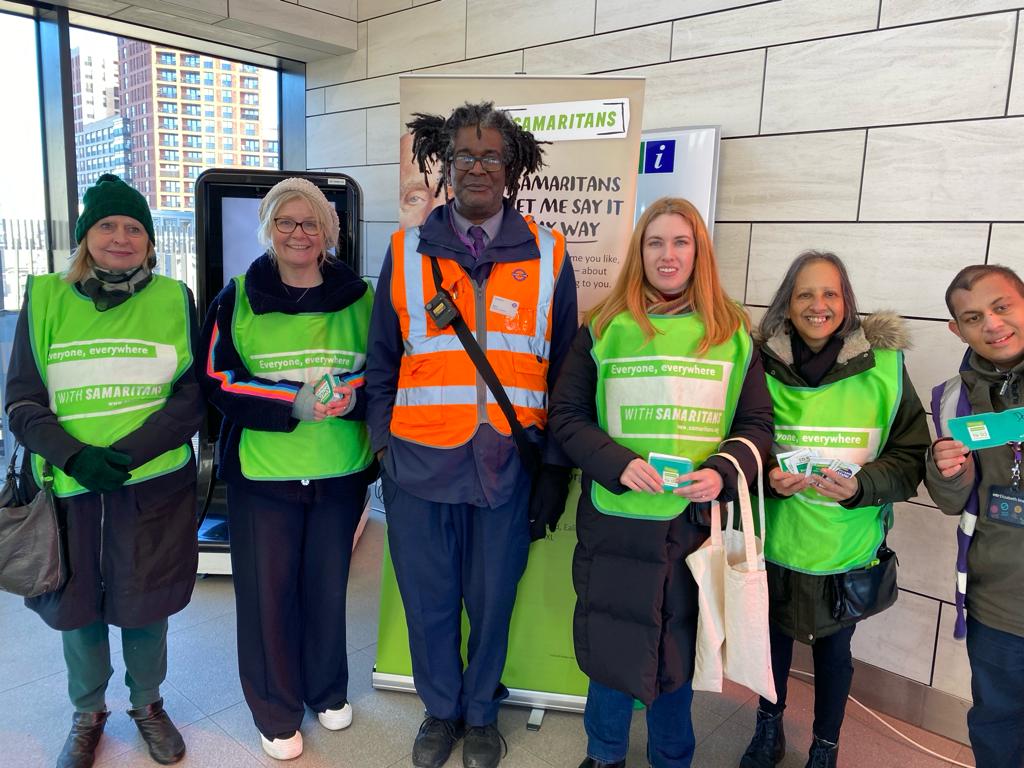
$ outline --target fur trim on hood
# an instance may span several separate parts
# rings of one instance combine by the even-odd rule
[[[906,321],[895,312],[887,311],[880,311],[864,318],[859,328],[846,337],[836,362],[840,365],[845,364],[854,358],[867,352],[871,349],[882,349],[905,350],[911,348],[910,336]],[[758,332],[754,337],[756,342],[767,347],[777,359],[788,365],[793,365],[793,356],[789,335],[791,330],[788,324],[765,342]]]

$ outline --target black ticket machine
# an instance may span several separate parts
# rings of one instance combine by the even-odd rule
[[[360,257],[361,190],[351,177],[337,173],[291,172],[233,169],[211,169],[201,173],[196,182],[196,299],[201,325],[211,301],[231,278],[245,272],[251,262],[263,253],[257,237],[259,203],[271,187],[281,180],[298,176],[313,182],[336,207],[340,223],[340,233],[336,256],[347,264],[358,274],[362,274]],[[219,412],[210,405],[198,439],[199,553],[199,574],[231,574],[225,487],[216,477],[217,443],[221,419]]]

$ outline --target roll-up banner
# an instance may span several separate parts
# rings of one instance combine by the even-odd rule
[[[401,127],[399,195],[400,224],[404,227],[419,225],[434,206],[445,203],[445,193],[435,198],[436,174],[426,180],[412,159],[411,144],[405,125],[415,112],[444,115],[465,102],[493,101],[540,140],[552,142],[544,147],[545,168],[520,186],[516,207],[542,225],[564,233],[575,273],[581,312],[588,309],[606,294],[617,275],[632,231],[645,82],[637,77],[497,77],[412,75],[400,77],[400,113]],[[510,690],[509,703],[582,712],[588,682],[576,663],[572,638],[572,619],[575,600],[571,577],[571,560],[575,542],[575,511],[580,491],[579,472],[575,471],[566,511],[555,533],[531,545],[528,566],[519,586],[511,625],[507,660],[502,681]],[[385,546],[376,662],[373,677],[374,687],[395,690],[414,690],[404,613],[388,550]],[[463,657],[469,631],[463,616]]]

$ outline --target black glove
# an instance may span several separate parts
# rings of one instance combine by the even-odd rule
[[[64,471],[89,491],[104,493],[119,489],[130,477],[130,473],[125,467],[131,463],[132,459],[129,455],[109,448],[93,446],[87,446],[71,457],[67,463]]]
[[[536,541],[545,537],[545,526],[552,532],[556,531],[557,524],[564,511],[570,483],[571,469],[566,467],[544,464],[534,479],[529,509],[530,541]]]

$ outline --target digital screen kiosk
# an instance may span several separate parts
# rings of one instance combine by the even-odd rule
[[[336,207],[340,224],[339,243],[335,254],[358,274],[362,274],[360,259],[361,190],[352,178],[342,174],[210,169],[202,173],[196,181],[196,230],[197,234],[196,295],[200,324],[204,322],[209,304],[232,277],[244,273],[250,264],[264,252],[257,237],[259,203],[271,187],[285,178],[301,177],[313,182]],[[229,546],[225,487],[216,478],[216,445],[221,421],[219,412],[210,405],[199,439],[199,573],[230,574]]]

